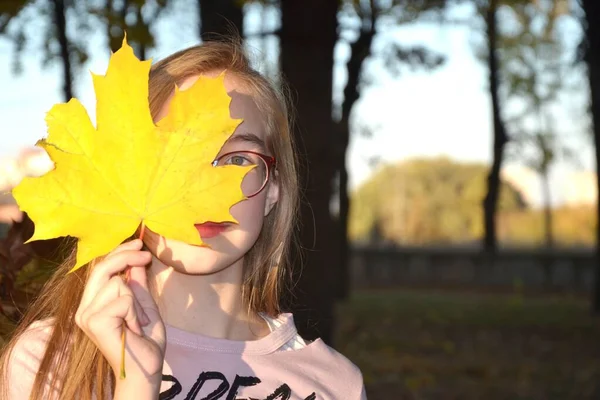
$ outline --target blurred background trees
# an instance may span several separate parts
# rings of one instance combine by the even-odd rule
[[[404,245],[450,244],[465,243],[475,245],[483,233],[481,201],[486,192],[485,178],[489,167],[483,164],[458,163],[446,158],[436,159],[415,159],[382,168],[353,194],[353,212],[350,219],[350,237],[354,240],[368,240],[372,229],[377,226],[382,236],[386,241]],[[520,212],[526,209],[526,204],[519,191],[509,183],[502,182],[500,188],[499,213]]]
[[[301,333],[309,340],[319,336],[332,344],[336,325],[336,303],[349,297],[353,283],[351,269],[353,249],[363,246],[413,247],[458,246],[491,255],[511,247],[527,247],[542,252],[555,248],[593,249],[600,260],[599,201],[589,204],[559,204],[551,195],[552,177],[558,163],[580,165],[580,150],[574,142],[595,146],[596,166],[600,160],[600,6],[595,0],[348,0],[334,1],[312,0],[12,0],[0,2],[0,35],[14,48],[13,68],[16,73],[23,71],[23,54],[34,53],[42,67],[59,66],[62,100],[74,97],[92,58],[119,48],[124,31],[139,57],[164,56],[172,51],[155,52],[167,30],[188,44],[239,32],[250,51],[258,54],[254,61],[257,68],[278,83],[287,81],[295,114],[294,132],[298,149],[303,194],[299,230],[303,258],[295,257],[295,294],[288,297]],[[433,75],[455,57],[451,49],[434,49],[411,37],[392,34],[398,28],[422,25],[440,27],[470,27],[469,41],[482,66],[486,67],[491,137],[489,164],[438,157],[413,157],[394,162],[381,162],[379,150],[363,155],[373,161],[369,178],[351,187],[349,146],[357,137],[377,140],[378,125],[356,112],[366,90],[379,84],[383,75],[402,80],[408,70]],[[17,224],[4,242],[3,300],[18,292],[16,269],[31,272],[30,258],[49,250],[41,247],[17,253],[16,244],[31,227]],[[561,118],[566,95],[589,92],[590,108],[566,123]],[[508,163],[517,163],[540,175],[540,189],[519,181],[505,171]],[[591,308],[600,313],[600,263],[597,263]],[[590,119],[590,128],[573,130],[570,122]],[[460,122],[439,133],[452,138],[461,127]],[[411,133],[397,132],[405,144],[412,140]],[[399,119],[412,111],[398,106],[397,115]],[[442,110],[431,109],[429,117],[437,119]],[[183,15],[193,29],[183,31]],[[595,173],[596,194],[600,181]]]
[[[307,3],[293,0],[282,2],[223,1],[131,0],[80,1],[74,0],[13,0],[0,5],[0,33],[14,43],[14,72],[21,70],[21,55],[25,50],[39,52],[42,66],[60,62],[64,100],[74,97],[73,84],[95,48],[90,45],[90,37],[100,30],[105,32],[104,45],[107,52],[117,49],[125,31],[140,58],[146,58],[146,52],[156,46],[156,26],[159,20],[169,21],[169,14],[177,7],[195,8],[199,37],[216,37],[238,32],[244,34],[244,7],[252,5],[278,9],[280,23],[275,28],[254,32],[253,41],[266,41],[269,36],[279,40],[278,68],[290,85],[298,121],[296,134],[304,168],[302,173],[305,196],[302,211],[301,236],[303,247],[311,249],[306,258],[307,265],[329,265],[324,280],[307,269],[300,276],[299,294],[311,287],[297,299],[305,310],[322,309],[323,315],[315,318],[323,325],[322,334],[330,333],[331,308],[335,298],[346,298],[349,286],[348,261],[348,238],[360,239],[375,221],[388,239],[398,243],[471,242],[482,239],[486,249],[495,250],[500,233],[503,240],[522,240],[524,235],[511,239],[510,215],[523,215],[525,209],[507,209],[501,205],[505,182],[500,181],[502,159],[518,159],[537,171],[543,178],[545,244],[552,245],[556,235],[562,235],[558,242],[590,244],[594,240],[586,229],[578,230],[577,239],[555,233],[549,187],[549,173],[556,158],[577,158],[556,127],[553,112],[557,99],[568,87],[569,54],[564,51],[559,24],[560,17],[577,14],[576,4],[567,0],[519,1],[474,0],[475,14],[458,20],[448,17],[447,8],[469,2],[465,0],[420,2],[359,0]],[[353,195],[349,195],[346,153],[352,132],[369,135],[374,127],[353,126],[351,115],[363,87],[370,82],[364,78],[364,63],[375,57],[383,61],[387,72],[397,76],[403,65],[433,70],[443,64],[447,56],[422,46],[405,45],[399,40],[390,40],[374,49],[373,40],[390,29],[418,21],[474,25],[483,36],[485,44],[476,49],[482,61],[488,64],[494,135],[492,167],[459,166],[447,160],[448,166],[456,167],[457,177],[443,183],[429,184],[451,192],[453,201],[439,207],[424,188],[428,183],[419,179],[439,179],[437,175],[418,177],[412,169],[426,168],[427,160],[415,160],[400,168],[391,193],[399,201],[379,209],[379,203],[368,200],[377,185],[385,186],[385,175],[401,167],[391,166],[377,174]],[[335,45],[344,42],[349,46],[349,57],[345,63],[347,73],[341,100],[335,101],[332,91]],[[488,175],[484,191],[479,176],[467,179],[469,168]],[[385,207],[394,212],[397,217],[373,219],[375,214],[386,214]],[[536,229],[531,228],[527,243],[538,243]],[[431,169],[439,168],[440,160],[431,160]],[[478,186],[469,194],[462,185]],[[42,36],[41,48],[31,48],[30,43],[38,43]],[[356,199],[356,211],[350,212],[352,198]],[[594,13],[587,9],[582,24]],[[586,23],[589,44],[593,32]],[[413,203],[420,195],[426,200]],[[408,190],[404,196],[397,195],[401,190]]]
[[[600,45],[600,28],[598,23],[600,22],[600,5],[596,2],[589,0],[581,0],[579,3],[583,9],[584,16],[582,17],[585,33],[582,43],[582,48],[583,58],[586,64],[589,78],[590,100],[590,109],[592,117],[593,137],[595,147],[596,175],[596,182],[599,194],[600,192],[600,174],[597,172],[600,165],[600,56],[597,50]],[[598,263],[596,274],[596,282],[594,290],[593,306],[595,313],[600,313],[600,263]],[[596,260],[600,260],[600,220],[596,225]],[[600,201],[596,201],[596,215],[600,216]]]

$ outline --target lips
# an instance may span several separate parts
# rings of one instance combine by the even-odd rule
[[[205,239],[214,237],[220,234],[229,229],[231,224],[225,223],[205,222],[207,223],[198,224],[194,225],[200,234],[201,238]]]

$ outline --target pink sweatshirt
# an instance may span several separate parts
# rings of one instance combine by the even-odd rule
[[[277,400],[353,400],[366,399],[361,372],[352,362],[328,346],[320,338],[306,345],[298,334],[291,314],[282,314],[276,319],[267,319],[272,333],[256,341],[235,341],[212,338],[184,331],[167,325],[167,343],[160,396],[160,400]],[[11,355],[9,368],[10,400],[26,400],[28,396],[45,348],[45,343],[51,331],[51,324],[39,322],[32,325],[19,340]]]

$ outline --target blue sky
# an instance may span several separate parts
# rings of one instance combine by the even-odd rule
[[[429,23],[390,29],[379,35],[374,45],[375,50],[395,39],[405,44],[425,45],[447,56],[446,64],[432,72],[414,71],[404,68],[398,76],[391,76],[377,59],[370,59],[365,73],[369,83],[364,85],[352,116],[354,130],[348,155],[348,164],[353,188],[373,172],[368,160],[376,156],[386,163],[413,157],[430,157],[444,155],[458,160],[490,162],[492,137],[490,103],[487,91],[487,69],[474,55],[474,44],[480,39],[468,27],[448,25],[443,27]],[[32,145],[45,134],[44,116],[53,104],[62,101],[60,86],[60,70],[57,64],[42,70],[35,42],[24,56],[24,73],[16,77],[11,71],[12,43],[0,37],[0,157],[13,153],[22,147]],[[590,169],[594,167],[591,143],[586,137],[587,125],[585,114],[586,88],[563,96],[555,115],[559,130],[577,150],[580,156],[578,165],[565,162],[558,163],[551,174],[555,201],[560,202],[561,187],[575,169]],[[197,43],[195,13],[186,8],[178,8],[154,27],[155,33],[159,39],[157,48],[148,55],[156,60],[178,50]],[[94,99],[91,78],[87,71],[103,74],[109,57],[102,36],[98,35],[91,38],[89,47],[99,49],[77,77],[75,85],[76,96],[81,100],[93,117]],[[335,53],[337,64],[334,74],[334,99],[339,99],[345,79],[344,62],[349,55],[347,42],[339,42]],[[276,25],[276,10],[261,15],[258,7],[249,7],[246,22],[249,30],[256,29],[257,21],[265,17]],[[575,44],[579,33],[575,25],[567,21],[565,27],[568,43]],[[273,39],[269,44],[266,60],[274,60],[277,42]],[[371,139],[357,134],[359,126],[368,128],[374,133]],[[573,68],[574,79],[582,78],[583,71]],[[254,53],[257,60],[263,59],[264,55],[257,48]],[[470,9],[460,9],[458,15],[467,15]],[[511,160],[509,164],[519,164],[518,160]],[[177,22],[177,30],[173,29],[175,18]]]

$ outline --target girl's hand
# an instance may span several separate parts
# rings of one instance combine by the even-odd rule
[[[46,152],[39,148],[35,147],[22,150],[17,157],[12,157],[0,159],[0,223],[9,223],[22,221],[22,213],[17,206],[10,192],[25,176],[40,176],[53,169],[53,164]]]
[[[146,266],[151,260],[151,253],[142,250],[142,241],[137,239],[120,245],[102,261],[95,266],[86,285],[81,302],[75,316],[76,323],[96,345],[110,364],[117,379],[117,388],[129,382],[143,392],[141,385],[148,383],[157,394],[160,387],[166,342],[165,328],[156,304],[148,289]],[[121,362],[121,343],[123,321],[126,327],[126,339],[125,362],[126,378],[123,382],[118,378]],[[131,267],[129,285],[125,284],[118,273],[124,271],[127,267]]]

